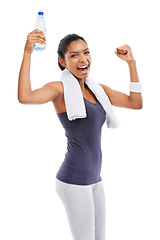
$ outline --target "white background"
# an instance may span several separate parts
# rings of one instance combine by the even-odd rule
[[[40,105],[26,105],[19,103],[17,96],[18,77],[23,55],[27,34],[33,30],[38,10],[43,8],[47,27],[47,44],[45,52],[33,52],[31,62],[31,82],[32,90],[39,88],[51,81],[58,81],[61,72],[57,63],[57,50],[60,39],[70,33],[75,33],[83,36],[88,43],[92,57],[92,65],[90,74],[97,82],[105,84],[114,89],[129,94],[129,82],[130,78],[128,65],[114,54],[115,48],[126,44],[130,45],[136,62],[139,78],[143,86],[143,110],[132,110],[114,107],[115,112],[121,124],[118,129],[108,129],[104,123],[102,130],[102,153],[103,161],[101,174],[106,194],[107,218],[106,232],[108,240],[143,240],[160,240],[160,194],[159,190],[160,174],[159,133],[160,135],[159,98],[160,63],[159,56],[160,51],[159,46],[160,39],[159,30],[160,17],[158,1],[141,1],[115,0],[111,1],[101,0],[97,1],[89,0],[77,1],[73,0],[49,1],[20,1],[4,1],[0,15],[1,31],[0,44],[1,48],[0,53],[1,58],[0,71],[1,90],[0,99],[0,138],[1,142],[0,159],[0,240],[31,240],[72,239],[64,208],[55,190],[55,177],[67,150],[67,143],[64,130],[56,114],[54,107],[51,102]]]

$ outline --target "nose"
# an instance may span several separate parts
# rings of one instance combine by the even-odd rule
[[[88,60],[84,57],[83,56],[80,60],[80,63],[86,63],[87,61]]]

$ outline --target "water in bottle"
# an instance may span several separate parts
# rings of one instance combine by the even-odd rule
[[[41,9],[39,12],[38,10],[38,14],[35,24],[34,29],[37,29],[41,30],[44,34],[46,38],[46,27],[44,17],[44,13]],[[39,51],[44,50],[45,50],[46,45],[45,44],[43,45],[39,43],[35,43],[34,45],[34,49]]]

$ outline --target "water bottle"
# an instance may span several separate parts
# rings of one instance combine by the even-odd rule
[[[35,24],[34,29],[38,29],[42,31],[44,34],[46,38],[46,27],[44,18],[43,14],[44,16],[44,13],[41,9],[39,12],[38,10],[38,14]],[[34,49],[39,51],[44,50],[45,50],[46,45],[45,44],[43,45],[39,43],[35,43],[34,45]]]

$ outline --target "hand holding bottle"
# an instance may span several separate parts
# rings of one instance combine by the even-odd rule
[[[37,29],[36,29],[27,35],[27,39],[25,47],[25,51],[26,51],[30,53],[32,53],[34,49],[34,45],[35,43],[39,43],[43,45],[46,44],[46,39],[43,32],[41,30]]]

